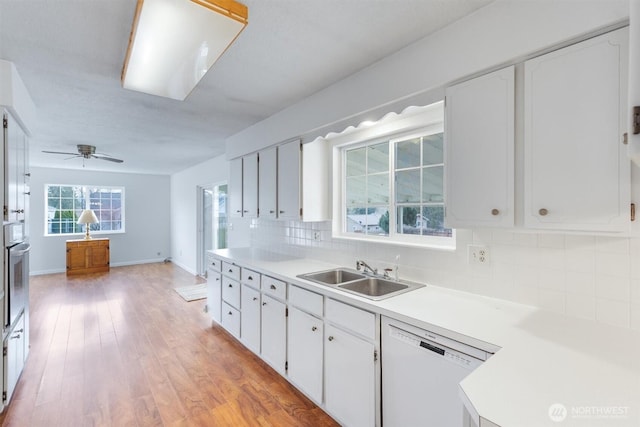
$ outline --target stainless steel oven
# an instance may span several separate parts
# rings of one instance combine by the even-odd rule
[[[20,223],[13,223],[4,226],[5,264],[4,275],[5,280],[4,291],[5,295],[4,314],[4,328],[9,329],[23,312],[27,303],[29,284],[29,258],[30,244],[24,240],[24,224]]]

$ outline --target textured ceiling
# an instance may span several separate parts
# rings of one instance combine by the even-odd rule
[[[236,41],[210,70],[187,99],[181,102],[121,89],[120,75],[136,4],[136,0],[0,0],[0,58],[14,62],[36,105],[38,116],[31,143],[31,164],[35,166],[67,168],[83,168],[82,159],[65,160],[65,156],[40,153],[44,150],[76,152],[76,144],[96,144],[98,152],[124,159],[122,165],[94,159],[85,162],[84,169],[161,174],[174,173],[223,153],[225,138],[328,86],[487,4],[492,0],[245,0],[249,10],[249,24]]]

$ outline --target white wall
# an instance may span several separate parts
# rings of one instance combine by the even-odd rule
[[[224,156],[219,156],[175,174],[171,175],[171,254],[173,262],[193,274],[197,274],[197,186],[227,182],[229,171],[229,163]],[[228,231],[229,247],[235,247],[247,246],[249,242],[249,222],[241,220],[230,221],[233,228]]]
[[[111,239],[110,246],[111,266],[161,261],[170,255],[170,209],[169,202],[170,176],[130,174],[32,167],[31,172],[30,239],[32,247],[30,262],[31,274],[42,274],[66,271],[65,242],[70,236],[45,236],[45,184],[94,185],[117,186],[125,187],[125,233],[100,235]]]
[[[498,0],[472,14],[323,90],[228,138],[226,146],[227,158],[233,158],[294,137],[308,135],[308,140],[324,135],[330,130],[341,131],[350,124],[358,124],[364,119],[376,120],[389,111],[399,112],[408,105],[427,105],[413,103],[416,94],[439,90],[449,83],[482,71],[498,67],[557,44],[569,41],[599,29],[626,21],[629,16],[629,0]]]

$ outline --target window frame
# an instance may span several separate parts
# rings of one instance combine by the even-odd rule
[[[85,235],[85,228],[81,227],[82,231],[70,233],[49,233],[49,187],[59,187],[82,188],[83,197],[83,205],[80,211],[87,209],[87,204],[90,203],[90,190],[95,189],[106,189],[110,191],[119,190],[121,193],[120,207],[121,217],[121,228],[118,230],[106,230],[94,229],[95,225],[92,225],[90,231],[92,235],[126,234],[125,199],[125,187],[121,186],[103,185],[71,184],[66,184],[44,183],[44,237],[74,236],[80,236]],[[91,208],[98,215],[98,210]],[[98,222],[98,227],[101,225]]]
[[[356,133],[350,138],[338,137],[333,140],[334,160],[334,197],[334,214],[332,226],[332,238],[409,246],[429,247],[447,250],[456,250],[456,230],[452,229],[451,236],[438,236],[403,234],[397,232],[397,208],[404,204],[396,202],[395,161],[396,152],[395,143],[411,139],[445,132],[444,119],[444,113],[438,119],[428,115],[430,120],[422,120],[420,124],[413,127],[397,128],[377,133],[373,130]],[[389,142],[389,168],[388,172],[389,204],[389,234],[384,236],[351,232],[347,230],[346,169],[347,156],[346,151],[379,144],[384,142]],[[444,184],[444,171],[446,167],[446,159],[444,153],[445,138],[443,138],[443,198],[442,205],[444,210],[446,205]],[[422,201],[411,205],[425,206]],[[379,126],[384,129],[389,126]],[[426,167],[421,164],[420,169]],[[419,186],[422,190],[422,181]]]

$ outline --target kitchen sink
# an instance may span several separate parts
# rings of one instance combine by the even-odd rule
[[[334,269],[300,275],[298,277],[318,283],[328,285],[335,285],[352,281],[365,278],[365,275],[348,269]]]
[[[390,278],[362,273],[353,270],[342,268],[334,269],[297,275],[297,277],[323,285],[331,287],[366,298],[374,300],[381,300],[425,286],[426,285],[411,282],[401,281],[397,281]]]

